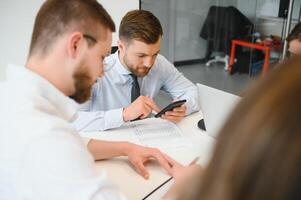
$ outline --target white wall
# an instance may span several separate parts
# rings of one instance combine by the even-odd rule
[[[5,69],[8,63],[24,65],[26,60],[29,48],[31,37],[35,16],[38,11],[44,0],[0,0],[0,31],[1,35],[0,40],[0,81],[5,79]],[[135,9],[139,9],[139,0],[98,0],[105,7],[112,17],[118,28],[121,19],[124,14],[129,10]],[[113,34],[113,45],[116,45],[118,29],[117,32]]]
[[[5,77],[5,69],[8,63],[11,63],[23,65],[27,57],[27,54],[29,47],[34,19],[37,11],[43,2],[43,0],[32,0],[28,1],[16,0],[11,0],[7,1],[3,0],[0,3],[0,30],[1,34],[0,41],[0,80],[3,80]]]
[[[98,0],[109,13],[115,23],[116,27],[116,31],[117,32],[113,33],[113,37],[112,46],[117,46],[118,35],[119,25],[122,18],[128,11],[136,9],[139,9],[139,0]]]

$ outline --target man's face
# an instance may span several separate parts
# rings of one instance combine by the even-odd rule
[[[160,51],[160,46],[161,38],[159,38],[157,42],[153,44],[147,44],[143,42],[135,40],[131,40],[131,41],[127,43],[120,41],[119,40],[119,44],[120,58],[122,63],[126,65],[131,72],[137,76],[140,77],[146,76],[149,72],[154,63],[156,58]]]
[[[73,98],[77,103],[82,103],[86,101],[90,98],[91,94],[91,90],[93,85],[96,81],[98,77],[102,77],[104,75],[103,68],[103,61],[106,56],[110,54],[112,39],[112,35],[111,31],[107,30],[108,31],[101,33],[103,34],[102,38],[97,39],[97,43],[96,43],[91,47],[87,47],[86,51],[81,61],[76,68],[73,74],[74,84],[75,90],[74,94],[69,97]],[[89,40],[89,37],[84,39]]]
[[[288,50],[291,55],[301,55],[301,41],[297,40],[299,39],[295,39],[289,42],[289,48]]]

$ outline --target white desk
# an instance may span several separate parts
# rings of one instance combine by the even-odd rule
[[[131,165],[126,158],[118,158],[96,162],[97,169],[106,171],[109,177],[130,200],[141,199],[162,183],[169,178],[169,177],[157,163],[148,163],[147,168],[150,173],[150,177],[148,181],[143,178],[133,169]],[[189,148],[182,148],[160,149],[179,162],[183,163],[187,163],[186,159],[190,160],[199,155],[199,164],[205,164],[210,156],[212,147],[214,143],[214,139],[198,128],[197,125],[198,120],[202,118],[201,112],[198,112],[184,118],[178,125],[187,141]],[[94,133],[88,133],[85,135],[97,139],[114,141],[119,140],[124,140],[136,143],[134,138],[131,139],[125,129],[115,129],[117,130]]]

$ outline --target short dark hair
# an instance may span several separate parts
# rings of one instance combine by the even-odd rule
[[[30,50],[29,55],[33,54],[36,50],[37,51],[42,54],[46,54],[54,41],[56,40],[58,36],[71,30],[76,30],[84,32],[92,35],[95,24],[99,24],[113,32],[115,31],[115,25],[109,14],[107,12],[96,0],[47,0],[42,6],[37,14],[35,22],[30,46]]]
[[[299,22],[293,29],[289,35],[288,35],[287,39],[286,39],[288,43],[292,41],[292,40],[299,39],[297,40],[301,41],[301,22]]]
[[[157,42],[159,38],[163,35],[163,30],[160,22],[157,17],[152,14],[151,12],[144,10],[134,10],[129,12],[122,18],[119,29],[119,38],[128,42],[132,40],[133,39],[149,44],[153,44]]]

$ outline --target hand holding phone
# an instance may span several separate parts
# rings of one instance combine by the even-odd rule
[[[182,106],[186,101],[187,100],[181,100],[173,102],[164,108],[158,113],[155,115],[156,118],[161,117],[164,113],[168,111],[172,111],[174,108]]]

